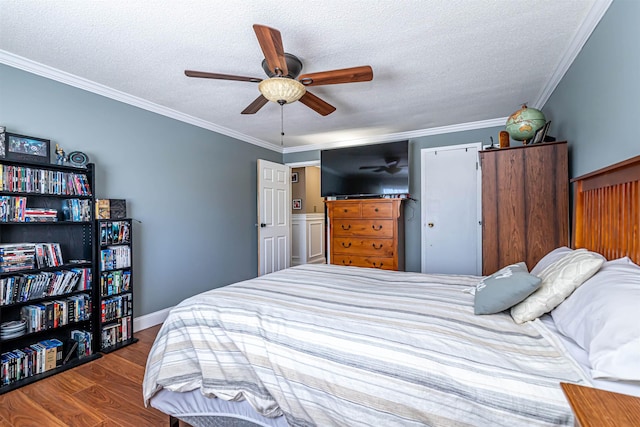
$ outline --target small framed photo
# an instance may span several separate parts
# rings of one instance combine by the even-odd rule
[[[302,203],[301,199],[293,199],[292,202],[292,209],[297,210],[303,209],[302,208]]]
[[[541,128],[537,130],[532,141],[533,144],[540,143],[544,142],[544,139],[548,131],[549,126],[551,121],[547,121]]]
[[[50,140],[27,136],[9,133],[5,133],[4,143],[0,151],[0,157],[8,160],[23,161],[28,162],[50,164]]]
[[[291,177],[291,182],[293,183],[297,183],[298,181],[298,172],[292,172]]]

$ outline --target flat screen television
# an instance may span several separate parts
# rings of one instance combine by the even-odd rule
[[[396,142],[321,150],[321,196],[326,197],[346,198],[353,197],[375,197],[409,195],[409,185],[408,140]]]

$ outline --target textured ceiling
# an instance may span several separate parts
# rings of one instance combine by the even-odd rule
[[[353,143],[378,142],[473,122],[497,124],[526,101],[531,107],[543,104],[609,5],[611,0],[334,0],[313,1],[203,0],[169,1],[152,0],[102,1],[0,0],[0,62],[53,78],[263,146],[287,152]],[[298,101],[283,107],[285,137],[281,148],[281,106],[271,102],[253,116],[239,113],[259,95],[256,83],[187,78],[184,69],[266,78],[261,66],[263,56],[252,28],[255,22],[280,30],[285,50],[303,60],[303,74],[370,64],[374,70],[374,81],[308,88],[312,92],[338,109],[324,118]]]

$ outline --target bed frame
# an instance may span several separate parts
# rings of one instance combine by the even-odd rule
[[[609,260],[629,255],[635,264],[640,264],[640,155],[635,157],[570,180],[574,186],[573,225],[572,248],[585,248],[602,254]],[[188,426],[184,421],[180,422],[177,418],[170,416],[169,424],[171,427]]]
[[[572,248],[583,248],[600,253],[609,260],[627,256],[636,264],[640,264],[640,155],[570,180],[574,186],[574,207]]]

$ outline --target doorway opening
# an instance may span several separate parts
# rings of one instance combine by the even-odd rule
[[[292,244],[291,255],[291,266],[313,263],[326,263],[326,246],[327,238],[325,204],[320,192],[320,161],[315,161],[287,164],[291,169],[292,174],[291,185],[291,221],[292,227],[291,240]]]

